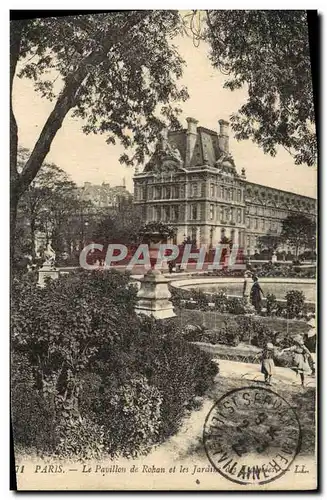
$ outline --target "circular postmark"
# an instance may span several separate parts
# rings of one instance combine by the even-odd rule
[[[261,485],[277,479],[287,472],[299,451],[301,446],[301,429],[299,420],[294,410],[284,398],[269,389],[253,386],[233,390],[227,393],[214,404],[206,418],[203,433],[203,441],[206,453],[211,464],[222,476],[236,483],[244,485],[251,484]]]

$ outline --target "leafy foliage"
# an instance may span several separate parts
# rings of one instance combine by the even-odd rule
[[[45,163],[42,168],[21,197],[18,206],[17,224],[19,229],[25,231],[28,229],[30,234],[27,238],[29,242],[31,255],[35,260],[37,251],[42,249],[36,249],[36,232],[40,231],[45,234],[46,242],[45,240],[44,245],[51,240],[53,248],[58,252],[65,250],[62,243],[63,239],[71,241],[74,235],[78,240],[80,237],[80,227],[79,220],[81,211],[86,208],[84,202],[79,198],[76,184],[71,181],[66,173],[54,164]],[[18,152],[18,168],[21,172],[30,153],[28,150],[20,148]],[[19,231],[15,236],[19,239]]]
[[[12,409],[16,441],[25,446],[36,446],[40,453],[50,452],[66,458],[85,459],[96,458],[106,453],[112,456],[123,455],[131,458],[148,452],[151,447],[177,431],[189,409],[193,407],[196,396],[201,396],[210,385],[217,369],[210,356],[180,338],[178,328],[174,322],[156,321],[135,314],[136,289],[129,281],[129,276],[114,271],[92,272],[80,271],[48,283],[44,289],[37,288],[28,275],[20,279],[13,279],[12,294],[12,350],[16,358],[12,367],[13,379]],[[39,430],[39,437],[34,436],[36,426]]]
[[[157,235],[163,239],[167,239],[173,237],[175,233],[175,228],[163,222],[159,221],[160,222],[154,221],[153,222],[149,222],[144,225],[144,226],[140,228],[139,233],[141,238],[151,238],[151,236],[155,237]]]
[[[273,294],[267,294],[266,299],[266,305],[267,315],[270,316],[275,315],[278,310],[278,304],[276,298],[277,297]]]
[[[129,245],[138,242],[139,238],[139,232],[143,226],[143,222],[140,211],[133,203],[131,200],[122,200],[119,204],[116,210],[109,215],[104,217],[93,230],[93,240],[105,244],[117,242],[117,243]]]
[[[303,312],[304,306],[305,297],[303,292],[298,290],[291,290],[286,294],[286,298],[287,306],[286,304],[287,312],[288,316],[291,318],[298,316],[299,314]]]
[[[172,101],[184,101],[187,97],[186,89],[177,89],[175,80],[181,78],[183,61],[169,40],[180,30],[181,22],[178,11],[117,11],[104,14],[68,16],[64,18],[42,18],[25,21],[13,21],[11,33],[13,44],[18,43],[19,76],[33,80],[35,89],[44,97],[55,101],[55,109],[65,114],[74,107],[73,115],[84,120],[83,132],[106,134],[108,143],[114,143],[117,137],[125,147],[135,147],[134,160],[140,163],[144,161],[144,156],[167,120],[176,127],[179,108],[171,105]],[[55,124],[46,123],[46,127],[53,129]],[[121,161],[131,161],[124,154]],[[30,159],[37,159],[34,150]],[[161,104],[158,116],[157,104]]]
[[[289,245],[295,249],[295,254],[297,258],[299,251],[300,247],[314,249],[316,241],[316,225],[313,220],[306,216],[301,214],[297,214],[295,215],[290,215],[283,221],[282,228],[281,239]]]
[[[207,28],[205,36],[211,47],[210,57],[213,65],[225,74],[227,78],[224,86],[232,91],[246,86],[248,93],[248,100],[231,119],[236,138],[240,140],[251,139],[265,151],[275,157],[278,146],[282,146],[293,155],[296,164],[305,163],[310,166],[315,164],[317,150],[311,71],[306,11],[286,10],[216,10],[207,12]]]
[[[135,377],[122,383],[113,375],[103,380],[102,390],[93,401],[92,410],[96,418],[106,430],[104,442],[106,452],[113,457],[119,455],[134,457],[149,451],[152,445],[158,441],[161,421],[161,410],[162,398],[157,388],[149,384],[146,378],[136,373]]]
[[[281,239],[279,235],[271,234],[267,234],[259,237],[258,240],[258,245],[262,250],[267,249],[271,252],[277,249],[281,241]]]

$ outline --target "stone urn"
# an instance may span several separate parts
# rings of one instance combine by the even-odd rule
[[[149,233],[144,233],[143,242],[149,245],[151,269],[147,271],[143,278],[140,281],[140,287],[137,296],[138,302],[135,309],[137,314],[143,314],[159,319],[174,317],[173,305],[170,299],[171,295],[168,287],[169,281],[162,273],[159,269],[155,269],[160,245],[166,243],[167,239],[165,235],[158,232],[153,232]]]

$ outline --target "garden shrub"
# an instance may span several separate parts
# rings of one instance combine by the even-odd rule
[[[148,383],[146,377],[136,374],[128,381],[122,382],[114,376],[109,377],[103,380],[102,390],[94,400],[92,408],[97,421],[101,424],[101,429],[105,429],[105,433],[102,437],[103,446],[107,453],[112,457],[120,455],[130,458],[134,458],[149,451],[152,445],[158,442],[162,416],[161,410],[162,398],[158,389]]]
[[[268,316],[272,316],[277,314],[276,313],[278,312],[278,305],[276,297],[274,294],[270,294],[268,293],[266,297],[266,311]]]
[[[79,271],[50,282],[43,289],[28,280],[14,280],[12,288],[12,351],[23,359],[29,370],[29,377],[24,379],[28,387],[25,400],[21,396],[18,376],[12,377],[13,383],[12,414],[17,442],[27,446],[37,444],[31,430],[38,429],[40,452],[44,453],[51,449],[60,456],[71,457],[76,454],[79,459],[94,458],[101,453],[122,454],[132,456],[147,452],[154,443],[162,441],[177,431],[189,409],[193,407],[198,396],[202,396],[212,382],[218,368],[209,355],[184,340],[175,321],[156,321],[135,314],[136,288],[130,284],[128,276],[115,271],[93,272]],[[16,363],[11,368],[15,375]],[[39,407],[45,412],[40,415]],[[31,401],[31,411],[27,406]]]
[[[210,300],[212,302],[215,304],[215,310],[223,313],[228,311],[228,303],[229,299],[224,291],[220,291],[216,293],[211,295]]]
[[[139,352],[136,358],[137,370],[146,376],[150,384],[158,389],[162,398],[161,412],[164,417],[161,422],[160,433],[161,440],[165,439],[176,432],[181,425],[186,409],[192,408],[195,396],[202,396],[212,383],[214,377],[218,372],[218,367],[211,359],[210,355],[202,351],[196,346],[191,344],[178,334],[178,327],[175,321],[155,321],[147,317],[143,317],[139,335],[134,336],[133,351]]]
[[[300,313],[303,313],[304,307],[305,297],[303,292],[298,290],[290,290],[286,295],[285,297],[286,301],[286,306],[288,317],[291,318],[297,317]]]
[[[193,342],[198,341],[202,341],[204,330],[205,330],[203,326],[197,325],[193,325],[189,324],[184,327],[183,332],[183,337],[186,341]]]
[[[190,290],[190,298],[195,301],[198,307],[202,310],[207,310],[208,308],[209,298],[207,294],[202,291],[202,290],[194,288]]]
[[[23,446],[27,449],[35,449],[37,453],[53,453],[58,443],[59,436],[56,431],[56,423],[57,425],[54,403],[44,399],[43,395],[36,388],[33,374],[33,370],[27,358],[24,355],[13,353],[11,363],[11,420],[15,445],[19,444]]]
[[[56,429],[59,435],[59,440],[54,453],[61,458],[72,459],[78,457],[79,460],[100,459],[103,455],[104,448],[104,437],[107,432],[106,426],[101,426],[89,418],[75,417],[68,418],[62,418]]]
[[[245,303],[244,299],[236,297],[230,297],[228,298],[227,307],[227,312],[233,314],[237,315],[244,314],[245,310]]]

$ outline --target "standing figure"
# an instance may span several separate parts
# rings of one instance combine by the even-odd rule
[[[303,338],[299,335],[293,338],[294,345],[288,348],[283,349],[282,352],[286,352],[288,351],[293,354],[292,369],[295,373],[300,375],[301,383],[302,387],[304,384],[304,380],[305,374],[308,374],[313,371],[310,369],[309,362],[310,357],[314,365],[314,362],[311,354],[307,347],[304,344]]]
[[[262,290],[258,281],[258,277],[257,276],[253,276],[253,284],[251,290],[251,302],[255,309],[258,314],[261,312],[262,304],[262,298],[264,295]]]
[[[316,319],[312,318],[308,321],[308,325],[310,326],[310,330],[304,335],[304,344],[310,352],[311,356],[308,361],[312,372],[312,375],[315,375],[315,368],[316,346],[316,327],[315,320]]]
[[[275,370],[274,357],[274,346],[273,344],[268,342],[264,348],[262,352],[261,359],[261,371],[264,375],[264,379],[266,384],[271,385],[271,378]]]
[[[249,298],[251,289],[252,279],[251,281],[252,275],[252,274],[248,269],[244,274],[243,293],[243,298],[245,299],[246,303],[249,303]]]

